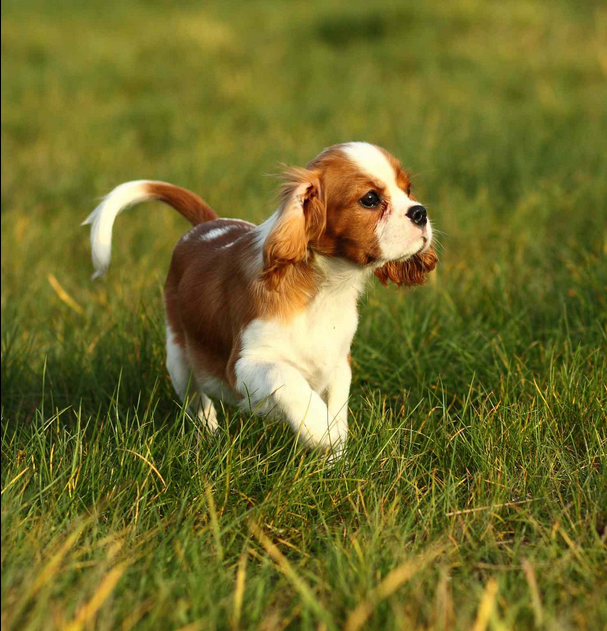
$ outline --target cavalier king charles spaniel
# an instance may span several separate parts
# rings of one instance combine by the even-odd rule
[[[113,190],[83,223],[90,224],[95,278],[104,274],[110,262],[112,229],[115,218],[125,208],[145,200],[159,200],[173,207],[194,225],[175,246],[164,290],[166,317],[166,365],[174,387],[181,400],[189,400],[190,409],[211,431],[218,428],[216,409],[210,397],[215,397],[265,416],[279,416],[289,423],[301,444],[329,451],[337,458],[344,449],[348,428],[348,399],[351,380],[350,348],[358,323],[357,300],[368,278],[374,274],[384,286],[391,280],[398,285],[421,285],[437,264],[431,225],[424,207],[413,196],[409,177],[396,158],[380,147],[362,141],[330,146],[303,168],[289,168],[284,175],[277,211],[258,226],[243,220],[219,217],[197,194],[168,183],[144,180],[125,183]]]

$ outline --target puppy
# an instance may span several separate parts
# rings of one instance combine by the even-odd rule
[[[166,317],[166,365],[174,387],[181,400],[190,397],[192,411],[213,431],[218,427],[216,410],[210,396],[241,406],[264,416],[277,415],[287,420],[303,445],[332,451],[333,458],[342,453],[348,433],[348,399],[351,380],[350,348],[357,326],[357,300],[368,278],[374,274],[384,286],[391,280],[398,285],[421,285],[437,264],[431,225],[424,207],[413,196],[409,177],[396,158],[380,147],[360,141],[329,147],[303,168],[290,168],[285,174],[277,211],[259,226],[237,219],[219,218],[206,202],[188,190],[166,183],[144,180],[125,183],[113,190],[83,223],[90,224],[95,278],[104,274],[110,262],[112,226],[119,211],[145,200],[159,200],[173,207],[194,225],[176,244],[164,290]]]

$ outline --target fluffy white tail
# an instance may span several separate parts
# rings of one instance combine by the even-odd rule
[[[112,228],[117,215],[123,210],[137,203],[151,199],[151,194],[148,190],[147,186],[150,182],[146,180],[141,180],[124,183],[120,185],[107,195],[81,225],[91,224],[91,232],[90,236],[93,262],[96,271],[92,278],[95,279],[105,274],[109,265],[111,256]]]
[[[147,180],[139,180],[125,183],[118,186],[107,196],[87,218],[82,225],[91,224],[91,243],[93,264],[96,270],[92,278],[95,279],[105,274],[109,265],[111,256],[112,228],[117,215],[123,210],[135,204],[152,199],[156,199],[170,205],[177,210],[194,225],[207,221],[217,219],[216,213],[210,208],[206,202],[192,192],[177,186],[162,182]]]

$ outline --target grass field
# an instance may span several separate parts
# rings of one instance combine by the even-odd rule
[[[600,0],[492,3],[475,0],[409,2],[180,2],[6,0],[2,13],[2,630],[43,629],[381,629],[605,629],[607,616],[607,10]],[[188,227],[176,213],[153,203],[125,214],[117,221],[112,262],[107,278],[93,283],[87,230],[78,226],[100,197],[122,181],[153,177],[198,191],[222,214],[258,221],[271,212],[279,161],[303,165],[326,145],[356,139],[384,145],[412,169],[416,189],[441,233],[441,263],[428,286],[405,292],[369,285],[353,350],[351,437],[345,459],[332,468],[318,455],[296,451],[291,433],[227,407],[221,436],[202,434],[177,403],[165,372],[161,291],[173,244]]]

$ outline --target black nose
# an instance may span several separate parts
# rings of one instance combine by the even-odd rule
[[[406,214],[407,217],[416,225],[422,227],[426,225],[427,221],[427,213],[425,208],[421,205],[417,205],[410,208]]]

